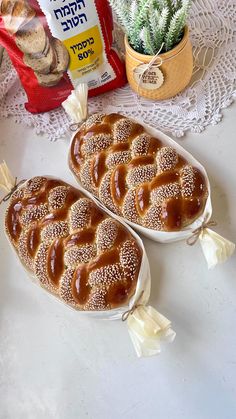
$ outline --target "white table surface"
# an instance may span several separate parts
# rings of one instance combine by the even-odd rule
[[[151,304],[170,319],[177,334],[175,342],[164,347],[160,356],[142,359],[137,358],[128,335],[125,323],[88,319],[58,303],[30,281],[8,245],[1,226],[0,237],[0,419],[7,419],[182,419],[234,419],[236,415],[236,259],[235,255],[225,264],[208,271],[199,244],[191,247],[182,242],[168,245],[162,245],[144,239],[151,266],[152,282]],[[200,134],[190,134],[178,141],[206,166],[212,184],[213,216],[219,223],[217,231],[232,240],[236,241],[236,144],[235,123],[236,105],[224,111],[224,121]],[[34,135],[33,129],[14,124],[12,119],[0,120],[0,159],[5,159],[18,178],[50,174],[75,184],[67,167],[67,157],[68,141],[49,142],[46,137]],[[0,221],[3,226],[4,204],[0,208]]]

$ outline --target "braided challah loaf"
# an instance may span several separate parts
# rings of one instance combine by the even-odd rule
[[[27,182],[12,195],[5,217],[5,226],[7,234],[25,267],[36,276],[40,284],[68,304],[80,310],[107,310],[127,304],[135,291],[139,274],[142,257],[142,251],[133,236],[124,226],[101,210],[95,203],[81,192],[69,185],[61,181],[45,177],[35,177]]]
[[[199,170],[191,165],[171,147],[165,145],[158,139],[151,137],[141,125],[119,114],[94,114],[86,121],[75,135],[72,141],[69,158],[69,164],[72,171],[84,187],[93,194],[97,196],[103,204],[115,213],[122,216],[128,220],[154,230],[173,231],[179,230],[193,222],[203,212],[208,193],[205,178]]]

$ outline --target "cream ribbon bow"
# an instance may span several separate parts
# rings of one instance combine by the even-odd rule
[[[73,125],[72,123],[71,129],[74,130],[73,127],[77,129],[81,123],[85,120],[86,120],[88,111],[88,88],[87,84],[83,83],[81,83],[77,85],[77,86],[71,93],[68,97],[62,104],[63,107],[74,123]]]
[[[128,331],[138,357],[147,357],[159,354],[162,350],[160,345],[161,341],[173,342],[175,338],[176,334],[171,328],[171,322],[152,307],[136,303],[131,309],[123,313],[122,320],[127,321]],[[141,299],[143,292],[140,296],[139,300]]]
[[[3,190],[8,193],[0,200],[0,204],[8,200],[19,186],[23,183],[25,182],[25,180],[17,181],[17,178],[14,178],[11,173],[5,161],[2,161],[4,162],[0,164],[0,189],[4,189]]]
[[[16,181],[16,180],[12,175],[5,161],[3,161],[0,165],[0,188],[4,190],[5,192],[9,193],[15,185]]]
[[[228,240],[223,237],[209,228],[211,226],[216,226],[217,223],[214,221],[207,221],[205,220],[200,227],[193,231],[191,236],[187,240],[187,245],[194,245],[199,238],[202,250],[207,262],[209,269],[214,268],[218,263],[223,263],[234,253],[235,249],[235,244]]]

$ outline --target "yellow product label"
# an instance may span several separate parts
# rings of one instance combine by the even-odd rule
[[[95,26],[75,36],[63,41],[69,53],[70,57],[70,63],[68,68],[70,71],[73,79],[75,79],[94,70],[103,63],[103,45],[100,33],[98,26]]]

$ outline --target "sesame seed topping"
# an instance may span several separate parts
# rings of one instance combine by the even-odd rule
[[[156,158],[158,170],[158,172],[162,172],[167,171],[173,169],[176,165],[178,161],[178,155],[176,151],[176,150],[171,147],[162,147],[158,152]]]
[[[106,164],[109,169],[110,169],[120,164],[124,164],[129,162],[131,159],[131,153],[128,151],[119,151],[121,152],[116,152],[112,154],[109,154],[106,159]]]
[[[77,304],[76,303],[73,296],[72,291],[72,285],[71,285],[74,273],[74,270],[72,269],[66,269],[66,270],[62,276],[60,281],[59,294],[62,299],[67,303],[73,305]]]
[[[134,187],[146,182],[150,181],[155,177],[157,169],[156,164],[148,164],[140,166],[134,168],[129,171],[126,179],[129,187]]]
[[[27,226],[31,223],[37,220],[39,220],[46,216],[47,215],[49,211],[48,206],[47,204],[41,204],[37,205],[31,206],[31,208],[27,209],[24,211],[22,213],[20,220],[23,226]]]
[[[42,186],[47,180],[45,177],[35,177],[27,181],[25,188],[25,190],[27,193],[36,192],[40,190]]]
[[[161,206],[157,205],[154,204],[153,206],[152,204],[146,213],[144,218],[143,219],[143,225],[148,228],[156,230],[161,230],[163,226],[162,227],[161,214],[162,211]]]
[[[120,261],[125,273],[125,277],[127,278],[134,279],[137,269],[138,265],[139,267],[139,262],[140,258],[139,251],[136,244],[133,240],[128,240],[126,241],[125,241],[121,248],[120,255]]]
[[[91,292],[88,300],[84,307],[84,310],[93,311],[98,310],[104,310],[108,308],[105,297],[106,297],[106,293],[107,293],[105,288],[101,287],[102,288],[96,288]]]
[[[152,203],[156,204],[161,205],[162,202],[169,198],[170,198],[182,195],[181,194],[181,189],[180,185],[176,182],[175,183],[171,183],[166,185],[161,186],[152,190],[151,195],[151,199]]]
[[[49,285],[50,282],[47,271],[47,259],[49,247],[46,243],[42,243],[39,247],[37,253],[36,253],[34,269],[35,270],[35,274],[38,279],[41,283],[45,285]]]
[[[65,203],[66,199],[69,189],[69,187],[63,186],[57,186],[50,191],[48,196],[49,208],[52,209],[58,209],[63,207]]]
[[[133,126],[133,122],[131,120],[127,119],[119,119],[114,125],[113,131],[114,141],[116,143],[123,142],[127,142],[129,136],[131,132]]]
[[[136,193],[135,188],[133,188],[128,190],[124,198],[122,210],[122,213],[125,218],[132,222],[137,223],[139,222],[139,217],[138,213],[136,209]]]
[[[121,268],[119,264],[110,264],[97,269],[90,272],[88,282],[90,286],[94,286],[103,285],[107,287],[108,286],[115,282],[117,282],[123,279],[122,276],[122,272]]]
[[[93,135],[85,140],[81,148],[82,151],[84,155],[91,155],[106,149],[111,145],[112,141],[112,136],[109,134],[102,133],[102,134]]]
[[[94,125],[98,123],[101,123],[105,115],[106,114],[100,113],[96,113],[92,115],[87,119],[87,121],[85,123],[85,128],[88,129],[92,127]]]
[[[90,224],[91,213],[92,201],[87,198],[81,198],[72,205],[70,213],[70,228],[71,232],[78,229],[82,229],[89,226]]]
[[[133,157],[141,155],[147,155],[148,153],[148,149],[150,144],[150,140],[151,138],[149,134],[143,133],[134,139],[131,146],[132,154]]]
[[[58,221],[49,224],[41,230],[41,235],[42,241],[48,244],[51,243],[54,239],[66,237],[69,235],[69,230],[68,223],[64,221]]]
[[[98,225],[97,232],[97,242],[98,250],[102,252],[111,248],[113,245],[117,237],[118,233],[118,225],[116,221],[111,218],[108,218],[104,220]]]
[[[86,263],[88,262],[95,257],[97,253],[96,250],[96,245],[85,244],[87,245],[79,246],[74,246],[65,252],[65,254],[64,258],[66,266],[70,267],[71,268],[76,268],[78,264],[82,263]]]
[[[182,196],[187,197],[188,197],[192,196],[195,186],[195,168],[189,165],[186,165],[181,169],[180,174],[181,178]]]
[[[95,191],[94,187],[92,183],[92,160],[86,160],[82,166],[80,172],[80,174],[81,182],[84,187],[84,188],[93,193]]]
[[[24,195],[24,187],[22,186],[18,188],[13,192],[13,193],[11,197],[11,201],[15,199],[23,199]]]

